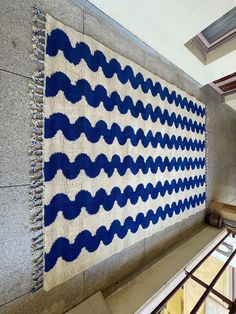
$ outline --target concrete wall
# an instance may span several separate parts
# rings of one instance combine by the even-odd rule
[[[236,112],[231,111],[230,107],[224,106],[218,102],[214,102],[214,98],[209,98],[208,101],[208,170],[208,200],[217,200],[221,202],[230,203],[234,204],[236,201]]]
[[[61,0],[57,1],[49,0],[14,0],[10,1],[2,0],[0,4],[0,40],[1,44],[0,75],[1,88],[0,93],[1,112],[0,137],[1,156],[0,165],[0,195],[1,199],[0,214],[0,313],[63,313],[99,289],[105,289],[119,285],[125,278],[183,238],[192,230],[197,228],[203,221],[204,212],[184,221],[181,225],[173,226],[162,232],[140,242],[103,262],[47,293],[42,290],[33,295],[29,293],[31,289],[31,257],[30,244],[31,238],[29,221],[28,198],[29,176],[29,168],[28,149],[30,141],[30,124],[28,86],[32,74],[34,70],[34,65],[29,56],[32,50],[31,45],[31,9],[35,5],[66,24],[93,37],[107,46],[127,57],[168,81],[174,83],[188,93],[197,97],[208,105],[209,123],[209,184],[208,200],[214,198],[226,202],[236,200],[236,173],[235,169],[236,117],[227,107],[222,104],[222,99],[213,91],[209,88],[200,89],[198,85],[179,70],[115,23],[105,16],[87,6],[84,0],[82,6],[71,0]]]

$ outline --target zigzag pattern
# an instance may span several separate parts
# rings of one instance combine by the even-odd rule
[[[70,262],[77,259],[84,247],[89,252],[93,252],[97,250],[100,244],[109,245],[113,241],[115,234],[122,240],[127,234],[129,231],[135,234],[140,226],[144,229],[149,227],[150,223],[157,224],[159,219],[165,220],[166,216],[172,217],[174,214],[178,214],[190,208],[204,203],[206,197],[205,193],[192,196],[189,199],[185,198],[184,201],[180,200],[177,204],[174,201],[171,205],[167,204],[164,208],[158,207],[155,213],[151,208],[147,213],[145,217],[140,211],[134,221],[132,217],[127,217],[123,225],[122,226],[119,220],[114,220],[108,230],[104,225],[98,228],[95,235],[92,235],[90,231],[84,229],[76,238],[74,243],[70,244],[68,239],[61,237],[56,240],[52,246],[50,252],[45,254],[45,271],[48,272],[53,268],[60,257],[65,261]]]
[[[166,170],[171,171],[175,169],[176,171],[180,170],[201,169],[205,166],[205,158],[180,158],[173,158],[169,160],[168,156],[163,159],[159,156],[154,159],[150,156],[145,160],[141,155],[135,160],[129,155],[125,156],[123,160],[121,160],[120,156],[115,154],[112,157],[110,161],[105,154],[99,154],[93,162],[87,154],[82,153],[77,156],[74,162],[71,162],[66,154],[62,153],[54,153],[50,158],[50,160],[44,164],[44,175],[45,181],[49,181],[53,179],[59,169],[62,170],[63,174],[67,179],[72,180],[78,176],[81,170],[84,170],[87,176],[91,178],[97,177],[102,169],[110,178],[116,169],[121,177],[126,173],[128,169],[135,175],[141,170],[143,174],[147,174],[149,170],[154,174],[159,169],[162,173]]]
[[[97,190],[96,194],[93,197],[89,191],[82,190],[77,193],[74,201],[70,200],[66,194],[56,194],[52,199],[49,205],[45,205],[45,209],[44,218],[45,226],[49,226],[56,219],[58,212],[61,211],[65,219],[71,220],[79,216],[82,208],[85,207],[87,212],[91,215],[98,213],[100,205],[107,211],[111,210],[115,202],[121,207],[126,206],[128,199],[132,204],[136,204],[140,198],[145,202],[150,197],[155,200],[159,195],[164,196],[166,193],[171,194],[175,191],[176,192],[187,190],[191,188],[202,186],[205,184],[205,174],[204,176],[185,178],[184,179],[172,180],[171,183],[166,180],[163,185],[160,181],[154,187],[150,182],[145,188],[143,184],[139,184],[134,190],[129,184],[122,193],[119,187],[114,187],[108,196],[106,192],[103,188]]]
[[[146,107],[140,99],[135,105],[130,96],[126,96],[122,102],[119,94],[115,90],[109,97],[105,88],[101,85],[97,85],[93,91],[90,84],[84,79],[78,80],[75,85],[73,85],[67,75],[61,72],[57,72],[46,78],[46,89],[45,93],[46,97],[55,97],[59,91],[63,91],[66,99],[72,103],[75,103],[81,100],[84,95],[87,102],[91,107],[96,108],[102,103],[104,107],[107,111],[112,111],[116,106],[121,114],[125,114],[130,110],[131,115],[136,118],[140,115],[145,120],[151,119],[153,123],[159,119],[162,125],[166,123],[170,126],[175,125],[176,128],[180,127],[195,132],[203,134],[205,126],[201,123],[193,122],[191,118],[189,120],[185,117],[182,118],[180,114],[176,117],[175,113],[170,114],[166,108],[163,112],[159,106],[154,109],[150,103]]]
[[[100,66],[106,78],[111,78],[116,74],[119,80],[122,84],[126,84],[129,81],[134,90],[141,86],[143,93],[151,92],[154,97],[159,94],[162,100],[166,99],[171,104],[174,102],[176,106],[180,106],[181,108],[185,108],[193,113],[204,117],[205,113],[205,109],[195,103],[188,101],[186,97],[183,98],[174,91],[170,93],[167,87],[162,88],[161,84],[158,82],[154,83],[149,77],[146,81],[140,72],[135,75],[132,68],[127,64],[124,69],[122,69],[120,63],[114,58],[108,62],[102,51],[96,50],[94,54],[92,54],[88,45],[83,42],[78,42],[75,47],[72,47],[71,43],[66,33],[62,30],[58,29],[54,29],[47,37],[46,53],[50,56],[56,56],[59,50],[62,51],[67,60],[75,65],[79,64],[83,58],[92,72],[97,72]]]
[[[120,127],[117,123],[113,123],[110,130],[105,121],[99,120],[94,127],[86,117],[81,117],[74,123],[70,123],[69,119],[66,115],[59,113],[55,113],[45,120],[45,138],[51,138],[60,130],[62,131],[67,140],[73,141],[79,138],[82,133],[84,133],[90,142],[95,143],[99,141],[100,137],[103,137],[107,144],[112,144],[115,138],[116,138],[120,145],[124,145],[129,138],[133,146],[137,146],[140,141],[144,147],[147,147],[150,143],[155,149],[159,143],[162,148],[167,147],[170,149],[174,147],[177,149],[181,148],[182,149],[203,151],[205,146],[205,141],[189,140],[185,137],[183,138],[179,136],[172,135],[170,138],[168,134],[161,135],[161,132],[157,132],[154,136],[151,130],[145,135],[143,130],[139,128],[136,134],[132,127],[128,126],[122,131]]]

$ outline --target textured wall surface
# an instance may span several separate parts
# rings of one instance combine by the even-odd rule
[[[0,211],[0,248],[1,252],[0,265],[0,313],[62,313],[71,308],[99,289],[106,289],[111,286],[119,285],[127,276],[152,259],[158,257],[166,249],[185,237],[191,230],[196,229],[203,220],[203,213],[184,221],[140,242],[90,269],[47,293],[42,290],[33,295],[29,293],[31,289],[31,257],[30,244],[31,238],[29,220],[28,200],[29,170],[28,148],[30,141],[30,126],[28,84],[35,67],[29,56],[32,50],[31,45],[32,7],[35,5],[70,26],[93,37],[115,51],[127,57],[194,96],[207,104],[208,110],[208,154],[209,164],[208,187],[208,201],[213,199],[225,202],[234,202],[236,197],[236,114],[223,104],[221,98],[212,89],[207,87],[202,89],[182,72],[136,39],[103,15],[86,7],[86,0],[82,6],[71,0],[61,0],[57,1],[49,0],[29,0],[13,1],[1,0],[0,5],[0,37],[1,41],[0,76],[1,87],[0,92],[1,129],[0,145],[1,149],[0,172],[0,196],[1,200]]]

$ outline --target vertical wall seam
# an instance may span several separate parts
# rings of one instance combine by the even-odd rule
[[[83,18],[82,25],[82,32],[84,35],[84,9],[82,9],[82,20]]]

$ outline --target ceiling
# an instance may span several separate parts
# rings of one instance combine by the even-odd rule
[[[236,6],[236,0],[228,0],[224,1],[216,0],[182,0],[178,1],[174,0],[99,0],[91,0],[89,1],[147,44],[167,59],[173,63],[202,85],[210,83],[230,74],[236,70],[236,48],[208,64],[204,64],[184,45],[203,30],[230,10]]]

